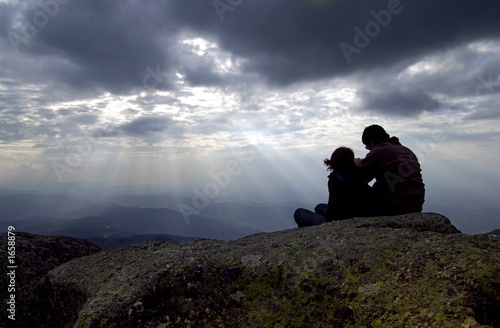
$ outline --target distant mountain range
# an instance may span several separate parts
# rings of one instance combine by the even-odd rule
[[[172,198],[164,197],[164,203],[159,195],[154,197],[128,195],[109,198],[113,201],[99,203],[91,200],[55,194],[47,194],[32,192],[26,193],[0,189],[0,220],[4,227],[11,225],[20,231],[44,235],[57,235],[75,237],[88,240],[105,249],[143,241],[175,241],[180,242],[203,238],[225,240],[233,240],[255,233],[276,231],[295,227],[293,220],[293,212],[297,206],[291,203],[275,204],[251,201],[243,202],[212,203],[201,211],[200,215],[191,215],[188,223],[180,212],[174,209],[160,207],[156,208],[135,206],[144,204],[158,206],[165,204],[172,206],[177,202]]]
[[[36,218],[56,215],[65,212],[77,210],[95,204],[91,200],[71,197],[61,194],[46,194],[34,192],[19,192],[6,189],[0,189],[0,221],[15,220],[19,219]]]
[[[181,213],[168,209],[161,209],[130,207],[126,207],[114,204],[101,204],[84,208],[80,210],[60,214],[56,217],[47,216],[29,220],[23,220],[7,221],[6,224],[15,226],[16,230],[45,235],[61,235],[86,239],[96,237],[108,238],[113,237],[125,237],[140,234],[166,234],[178,236],[204,238],[210,238],[226,240],[236,239],[260,231],[250,229],[226,222],[221,222],[214,219],[192,215],[189,224],[184,220]],[[79,218],[74,218],[79,212],[83,216]]]

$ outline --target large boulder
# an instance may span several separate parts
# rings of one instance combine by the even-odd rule
[[[13,230],[10,234],[10,239],[7,233],[0,234],[2,262],[2,274],[0,278],[0,284],[2,288],[2,302],[0,308],[4,317],[1,321],[7,325],[22,322],[32,310],[27,305],[28,299],[33,299],[33,289],[39,280],[51,270],[60,265],[73,259],[93,254],[100,251],[99,247],[81,239],[61,236],[43,236],[20,232]],[[7,312],[12,307],[7,302],[12,302],[13,311]],[[6,315],[12,315],[10,319]],[[14,299],[15,303],[10,300]]]
[[[392,217],[362,218],[324,224],[320,226],[252,235],[235,241],[199,240],[188,244],[170,243],[145,243],[105,251],[65,263],[52,270],[39,282],[29,303],[33,313],[27,313],[25,326],[51,327],[408,327],[412,326],[459,327],[498,327],[500,323],[500,240],[494,237],[462,235],[444,216],[432,213],[418,213]]]

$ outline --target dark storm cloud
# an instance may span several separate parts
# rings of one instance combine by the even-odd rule
[[[179,31],[187,31],[216,41],[223,50],[246,59],[244,71],[257,73],[273,84],[286,85],[295,82],[329,77],[375,67],[387,66],[468,41],[487,38],[498,38],[500,31],[499,8],[497,0],[460,1],[452,0],[428,1],[392,0],[335,1],[323,2],[302,0],[214,1],[199,0],[187,1],[71,1],[45,0],[17,9],[22,18],[20,26],[13,13],[19,4],[2,5],[4,14],[0,15],[0,32],[3,39],[12,43],[12,35],[22,36],[29,24],[37,25],[26,42],[17,43],[20,51],[31,53],[32,57],[51,56],[61,61],[61,70],[52,70],[47,78],[56,78],[77,87],[99,88],[118,93],[129,91],[134,87],[169,88],[176,67],[182,69],[190,82],[197,85],[220,83],[220,78],[208,67],[183,67],[182,58],[170,51],[176,44]]]
[[[99,116],[94,114],[80,114],[76,115],[72,115],[66,119],[67,123],[69,121],[75,124],[80,125],[91,125],[97,123],[99,120]]]
[[[489,97],[500,94],[500,58],[496,58],[495,57],[496,61],[492,61],[486,65],[484,65],[480,71],[476,75],[474,81],[473,87],[474,95],[479,96],[485,96]],[[495,62],[495,65],[490,65],[494,62]]]
[[[100,130],[92,135],[95,137],[117,137],[124,136],[144,138],[152,136],[159,133],[162,133],[170,129],[174,128],[175,122],[167,117],[140,117],[127,123],[121,125]]]
[[[493,49],[499,45],[490,44],[489,54],[482,55],[477,49],[478,45],[448,49],[435,54],[431,59],[431,65],[438,66],[430,72],[417,73],[411,76],[410,82],[415,86],[419,86],[435,94],[442,94],[452,97],[470,97],[491,96],[500,93],[500,56],[492,55],[497,52]],[[486,43],[481,45],[483,48],[488,46]],[[400,72],[395,72],[392,74],[397,74]],[[384,75],[387,75],[387,70]],[[392,79],[395,81],[396,77]]]
[[[35,58],[51,57],[56,63],[47,75],[79,88],[96,88],[118,93],[127,91],[135,87],[158,89],[169,88],[165,75],[169,68],[168,57],[164,45],[160,44],[160,36],[164,37],[169,35],[164,31],[169,27],[168,22],[160,21],[164,19],[162,12],[163,2],[158,1],[146,3],[135,1],[64,1],[48,0],[39,2],[30,2],[30,6],[21,10],[17,21],[10,19],[10,29],[2,28],[2,35],[17,51],[30,54]],[[5,17],[0,24],[5,26]]]
[[[155,117],[142,117],[144,118],[139,118],[127,124],[123,125],[119,128],[124,134],[132,136],[146,136],[154,133],[166,131],[172,122],[169,118]]]
[[[499,6],[497,1],[458,1],[454,0],[426,1],[397,0],[331,1],[321,5],[313,1],[298,0],[274,1],[232,1],[238,5],[230,9],[219,9],[223,19],[217,13],[212,1],[175,1],[169,5],[179,22],[197,32],[214,37],[225,50],[248,59],[246,66],[246,71],[257,72],[275,84],[288,84],[298,81],[351,73],[361,69],[391,65],[412,58],[416,58],[441,48],[445,48],[473,40],[487,38],[498,38],[500,34]]]
[[[500,36],[499,1],[410,0],[312,1],[305,0],[177,1],[123,1],[43,0],[20,3],[1,4],[0,25],[0,43],[4,52],[0,54],[0,68],[11,80],[2,81],[14,88],[27,82],[45,84],[38,101],[43,105],[62,98],[74,99],[97,92],[126,93],[173,88],[181,73],[186,84],[193,86],[236,86],[253,90],[256,77],[278,87],[304,81],[357,74],[362,90],[359,94],[364,107],[389,114],[414,115],[424,110],[431,111],[442,107],[432,93],[470,95],[492,93],[492,85],[498,82],[498,59],[487,59],[467,81],[461,71],[437,72],[431,76],[414,76],[414,84],[399,89],[367,88],[365,84],[378,78],[372,73],[396,74],[393,68],[413,64],[424,56],[439,54],[476,40],[496,39]],[[221,73],[216,60],[217,50],[210,49],[202,55],[192,52],[189,46],[178,42],[186,37],[200,37],[216,43],[229,59],[242,58],[241,73]],[[476,55],[473,51],[457,51],[454,59],[471,65]]]
[[[208,86],[217,85],[221,83],[221,77],[208,68],[206,67],[198,67],[193,69],[189,68],[185,68],[182,72],[185,76],[185,79],[191,84],[189,85],[198,86],[203,85]]]
[[[0,35],[7,35],[9,29],[11,24],[12,11],[12,7],[4,3],[0,3]]]
[[[496,120],[500,119],[500,113],[499,106],[500,104],[498,100],[493,98],[489,99],[487,99],[479,104],[477,110],[465,117],[465,119],[470,120]]]
[[[361,104],[360,109],[379,112],[392,115],[409,116],[417,114],[423,111],[433,111],[441,108],[441,103],[421,89],[417,89],[406,91],[395,89],[397,90],[372,92],[365,90],[360,93]]]

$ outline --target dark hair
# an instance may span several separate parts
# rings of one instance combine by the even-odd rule
[[[362,140],[363,144],[367,145],[370,141],[376,144],[378,144],[382,143],[388,139],[390,137],[386,132],[383,127],[382,127],[378,125],[372,125],[365,128],[363,133],[362,136]]]
[[[325,159],[324,162],[325,165],[328,166],[328,170],[335,171],[344,171],[349,169],[355,167],[354,156],[354,152],[350,148],[344,147],[338,147],[332,154],[330,159]]]

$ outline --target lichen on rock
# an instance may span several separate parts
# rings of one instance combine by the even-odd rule
[[[188,244],[168,243],[146,243],[105,251],[70,261],[51,270],[39,283],[30,304],[48,314],[37,323],[38,327],[345,327],[393,327],[416,326],[462,327],[495,327],[499,325],[500,295],[500,240],[481,236],[462,235],[444,216],[433,213],[414,213],[400,216],[355,219],[329,223],[318,226],[252,235],[235,241],[199,240]],[[62,309],[66,316],[57,316],[52,313]]]
[[[86,241],[76,238],[60,236],[43,236],[27,233],[14,231],[15,262],[11,264],[15,267],[15,284],[14,289],[7,289],[8,282],[6,274],[2,274],[0,278],[0,283],[3,291],[13,290],[13,293],[17,299],[15,321],[11,320],[2,320],[4,325],[11,325],[17,327],[35,327],[39,321],[46,320],[51,314],[39,314],[36,309],[31,308],[28,301],[38,298],[42,299],[46,296],[43,294],[34,294],[34,289],[38,281],[46,275],[51,270],[64,263],[76,258],[94,254],[100,251],[100,248]],[[4,260],[2,263],[2,273],[8,273],[7,251],[7,247],[3,247],[0,251]],[[8,293],[3,293],[4,297],[0,309],[3,314],[8,313],[6,308]],[[0,237],[1,245],[7,245],[8,236],[4,232]],[[65,291],[56,291],[59,293],[65,293]]]

